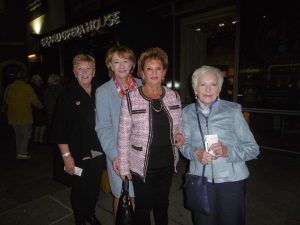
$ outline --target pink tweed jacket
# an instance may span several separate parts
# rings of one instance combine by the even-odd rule
[[[130,92],[122,99],[122,103],[118,135],[118,153],[120,174],[125,175],[130,173],[130,171],[140,176],[144,181],[148,163],[149,147],[152,141],[152,113],[151,109],[152,101],[142,94],[141,88],[138,89]],[[166,111],[170,122],[170,130],[172,131],[171,142],[173,146],[174,162],[175,172],[179,156],[177,148],[174,146],[175,142],[175,135],[179,133],[183,134],[182,126],[181,107],[181,103],[178,95],[171,89],[164,87],[163,90],[162,101],[163,107]]]

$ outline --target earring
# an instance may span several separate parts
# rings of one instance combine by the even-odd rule
[[[197,101],[198,97],[197,94],[195,94],[195,98]]]

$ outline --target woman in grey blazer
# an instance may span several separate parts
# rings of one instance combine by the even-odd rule
[[[210,215],[205,215],[195,211],[193,213],[194,225],[241,225],[245,224],[245,182],[249,174],[249,172],[245,162],[256,158],[259,153],[259,148],[244,118],[239,104],[219,99],[219,94],[222,88],[223,78],[219,69],[209,66],[202,66],[193,73],[192,80],[192,85],[197,99],[195,104],[190,104],[183,109],[183,124],[185,139],[185,143],[180,149],[181,153],[190,160],[189,169],[189,173],[200,175],[206,164],[205,175],[208,179],[207,185],[210,209]],[[217,135],[218,140],[210,146],[204,146],[203,142],[203,138],[212,137],[207,135]],[[200,134],[197,116],[198,115],[203,133],[203,137]]]
[[[109,71],[110,80],[98,88],[96,92],[96,131],[107,159],[107,168],[110,185],[114,199],[114,212],[116,213],[117,207],[122,185],[122,181],[113,168],[113,162],[116,166],[118,163],[117,157],[118,159],[117,141],[121,103],[122,97],[129,91],[136,89],[141,85],[141,80],[134,78],[131,74],[134,70],[136,62],[135,56],[132,50],[125,46],[114,46],[108,50],[106,57],[106,65]],[[133,199],[134,195],[133,189],[131,181],[129,186],[130,195]]]

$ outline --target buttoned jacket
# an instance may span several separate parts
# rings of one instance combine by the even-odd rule
[[[149,147],[151,143],[153,135],[152,116],[152,101],[142,94],[141,87],[140,88],[127,94],[122,100],[122,102],[118,138],[118,147],[120,167],[120,174],[125,175],[131,172],[136,174],[144,180],[146,175],[149,155]],[[169,120],[171,135],[170,139],[173,147],[174,161],[175,172],[176,170],[176,165],[179,159],[178,151],[175,147],[175,135],[179,133],[183,134],[181,112],[181,105],[179,96],[172,90],[163,86],[163,93],[161,98],[161,102],[163,109],[167,114]]]
[[[218,183],[243,180],[248,177],[249,172],[245,162],[249,160],[254,159],[259,155],[259,148],[249,127],[243,116],[240,104],[222,100],[218,100],[213,106],[207,118],[198,110],[202,130],[204,135],[209,134],[217,134],[219,142],[226,146],[229,154],[228,157],[220,157],[211,164],[206,166],[205,173],[211,182],[213,177],[216,183]],[[195,151],[198,149],[204,149],[202,138],[200,134],[197,119],[195,104],[190,104],[183,109],[183,123],[185,140],[185,144],[180,149],[183,156],[190,160],[189,172],[193,174],[201,175],[203,166],[195,156]]]

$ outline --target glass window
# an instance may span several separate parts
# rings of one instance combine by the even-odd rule
[[[191,87],[190,80],[192,73],[198,68],[204,65],[209,65],[217,67],[223,72],[224,77],[224,81],[221,93],[220,94],[222,99],[233,100],[233,95],[235,63],[236,29],[236,25],[237,21],[236,16],[236,6],[232,5],[205,11],[199,13],[184,17],[180,21],[180,93],[184,104],[194,100],[194,94]]]
[[[238,101],[243,107],[281,110],[300,111],[300,20],[300,15],[297,8],[289,0],[276,3],[270,0],[264,1],[255,0],[249,1],[244,0],[242,5],[241,12],[240,52],[239,61],[238,84]]]

